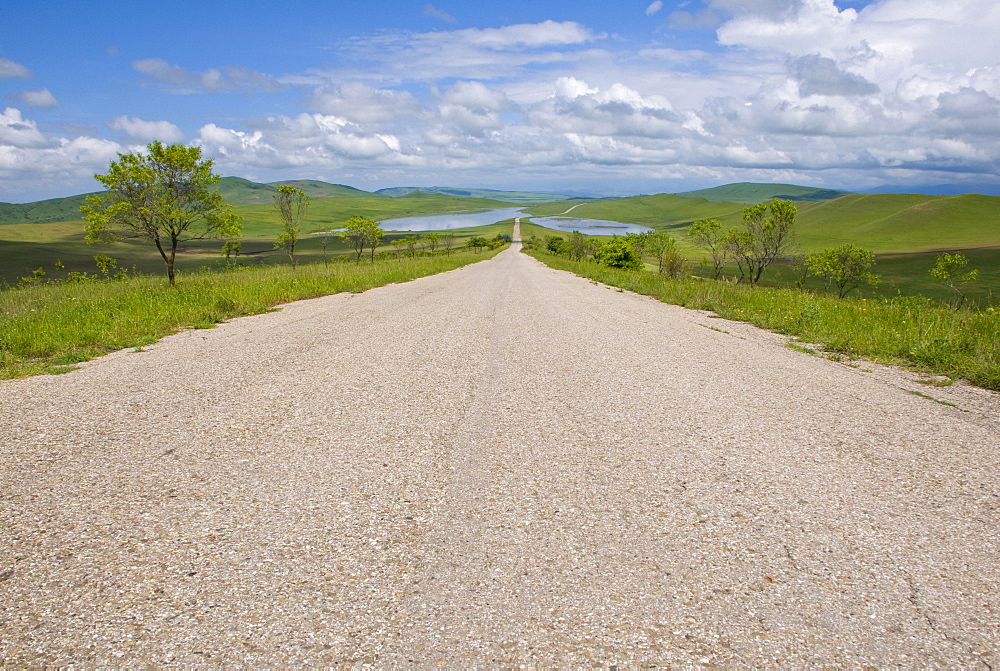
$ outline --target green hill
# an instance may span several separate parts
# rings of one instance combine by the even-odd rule
[[[798,202],[797,238],[807,252],[852,242],[880,253],[906,253],[956,249],[970,249],[1000,246],[1000,197],[979,195],[939,196],[908,194],[888,194],[870,195],[853,194],[819,202]],[[689,224],[697,219],[716,218],[731,226],[739,225],[745,204],[665,194],[598,201],[581,205],[573,209],[572,216],[641,224],[682,235]],[[551,214],[551,208],[532,208],[536,214]]]
[[[799,203],[799,239],[807,249],[817,249],[841,245],[850,242],[872,249],[877,253],[893,253],[980,248],[1000,245],[1000,197],[980,195],[936,196],[913,194],[894,194],[862,195],[856,194],[820,203]]]
[[[508,203],[523,204],[570,200],[573,196],[529,192],[494,190],[489,189],[444,187],[393,187],[377,190],[377,194],[393,197],[406,196],[415,193],[436,194],[472,198],[481,198],[500,201]]]
[[[694,198],[668,194],[656,194],[585,202],[575,207],[568,216],[639,224],[662,230],[670,230],[676,233],[678,229],[683,229],[698,219],[734,217],[737,221],[745,205],[737,203],[714,202],[701,198]],[[550,216],[560,213],[552,206],[527,208],[536,216]]]
[[[80,207],[89,193],[72,196],[22,204],[0,203],[0,225],[27,223],[45,223],[81,220]]]
[[[687,197],[703,198],[710,201],[723,201],[739,203],[753,204],[776,198],[794,201],[824,201],[838,198],[849,194],[851,192],[829,189],[823,189],[786,184],[748,183],[744,182],[725,185],[717,187],[680,193],[675,195]]]
[[[287,180],[269,183],[265,186],[276,187],[280,185],[290,185],[300,189],[311,198],[350,197],[379,197],[379,194],[366,191],[342,184],[333,184],[316,180]]]

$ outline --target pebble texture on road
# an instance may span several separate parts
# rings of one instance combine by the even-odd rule
[[[995,394],[960,386],[924,389],[959,406],[953,408],[906,392],[914,374],[857,369],[788,349],[780,336],[612,289],[550,269],[512,249],[487,262],[401,285],[289,304],[279,312],[231,321],[215,329],[181,332],[142,352],[116,352],[66,375],[0,382],[0,660],[9,665],[263,665],[488,666],[515,665],[1000,666],[1000,405]]]

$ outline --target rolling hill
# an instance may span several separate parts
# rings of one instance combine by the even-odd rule
[[[675,194],[683,197],[703,198],[709,201],[721,201],[750,204],[754,204],[775,198],[794,201],[825,201],[849,195],[847,191],[798,186],[789,184],[748,183],[744,182],[725,185],[717,187],[686,192]]]
[[[1000,197],[979,195],[935,196],[912,194],[850,194],[833,199],[814,202],[798,201],[797,236],[805,251],[813,251],[852,242],[880,253],[904,253],[1000,246]],[[745,204],[666,194],[657,194],[585,203],[574,209],[573,216],[640,224],[682,235],[689,224],[698,219],[715,218],[730,226],[740,223]]]

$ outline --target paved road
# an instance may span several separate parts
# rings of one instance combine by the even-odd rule
[[[455,666],[644,664],[998,666],[1000,647],[1000,441],[996,396],[959,386],[938,389],[912,384],[913,374],[846,366],[790,350],[775,335],[617,291],[550,269],[512,249],[490,261],[406,284],[291,304],[281,311],[174,336],[142,353],[116,352],[67,375],[0,383],[0,658],[5,664],[139,664]],[[908,386],[957,404],[952,408],[906,392]]]

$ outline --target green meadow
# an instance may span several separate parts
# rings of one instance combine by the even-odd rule
[[[872,270],[882,276],[881,285],[867,294],[874,297],[918,294],[944,301],[951,299],[950,290],[932,279],[928,273],[940,251],[962,251],[970,260],[970,267],[979,269],[979,279],[969,286],[969,298],[981,306],[1000,304],[1000,197],[976,195],[938,196],[903,194],[860,195],[850,194],[826,200],[795,202],[798,212],[795,229],[798,250],[806,254],[850,243],[875,251],[878,262]],[[705,254],[685,238],[688,226],[698,219],[717,218],[730,228],[739,225],[746,204],[679,195],[661,194],[590,202],[578,205],[569,216],[640,224],[669,233],[677,239],[695,274],[699,273],[698,262]],[[765,273],[762,283],[777,286],[794,285],[794,274],[787,263],[777,262]],[[531,206],[530,213],[545,217],[565,210],[562,203],[546,206]],[[715,191],[744,199],[762,185],[747,185],[739,191],[720,187]],[[566,235],[559,231],[522,225],[522,236]],[[822,289],[816,281],[807,280],[806,288]],[[788,191],[787,185],[779,185],[768,193]],[[736,275],[736,268],[726,268],[727,275]]]
[[[47,279],[60,279],[72,272],[95,272],[94,255],[101,254],[116,258],[120,267],[147,274],[164,273],[164,263],[155,249],[148,241],[138,240],[89,245],[84,241],[84,224],[76,210],[77,220],[40,223],[10,223],[0,226],[0,284],[12,285],[41,267]],[[310,232],[340,228],[348,217],[355,215],[370,217],[383,222],[383,229],[391,230],[393,218],[467,211],[479,211],[510,206],[498,201],[434,194],[415,194],[394,198],[353,190],[363,195],[329,195],[331,189],[325,188],[322,195],[312,198],[308,215],[301,225],[302,233],[296,248],[297,261],[304,263],[323,262],[323,237]],[[271,204],[270,191],[239,185],[229,190],[243,220],[240,265],[263,265],[288,262],[281,250],[274,250],[274,239],[280,228],[277,214]],[[206,266],[219,267],[225,264],[220,252],[221,240],[207,239],[187,242],[179,251],[177,264],[178,272],[190,272]],[[501,230],[495,226],[473,229],[455,229],[456,248],[475,235],[494,235]],[[327,257],[349,253],[348,246],[336,234],[327,238]],[[392,241],[411,233],[388,233],[379,251],[393,251]],[[348,194],[350,187],[326,185]],[[33,207],[34,212],[52,212],[49,207]],[[255,197],[264,202],[250,204]],[[55,268],[58,261],[63,269]]]

